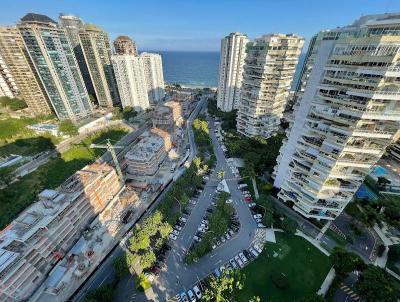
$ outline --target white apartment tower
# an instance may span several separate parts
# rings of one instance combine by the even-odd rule
[[[299,36],[291,34],[272,34],[270,35],[265,35],[252,42],[247,43],[243,78],[238,109],[237,122],[237,131],[242,134],[249,137],[261,136],[267,138],[275,134],[279,128],[280,123],[287,100],[295,71],[304,42],[303,38]]]
[[[140,111],[149,108],[149,103],[147,87],[142,59],[132,54],[125,54],[121,55],[112,55],[112,61],[121,101],[123,108],[128,107],[132,107],[136,111]]]
[[[142,62],[147,87],[148,95],[149,100],[151,104],[155,104],[163,100],[165,95],[164,84],[163,72],[161,55],[153,53],[147,53],[145,52],[140,54],[140,59]]]
[[[315,38],[312,47],[310,47],[305,69],[302,76],[304,89],[299,89],[300,97],[295,108],[295,117],[288,139],[284,142],[277,160],[279,164],[275,169],[275,179],[274,186],[280,189],[278,196],[281,201],[293,203],[294,210],[309,218],[333,220],[342,212],[374,165],[382,156],[387,146],[397,139],[400,133],[400,91],[399,87],[400,69],[400,14],[382,14],[362,17],[350,26],[321,32]]]
[[[2,96],[6,96],[10,98],[11,98],[15,97],[18,93],[18,89],[13,77],[8,67],[2,57],[0,52],[0,97]]]
[[[221,40],[220,62],[219,69],[219,78],[217,102],[217,107],[221,110],[227,112],[237,108],[240,98],[240,92],[243,76],[243,68],[245,56],[246,55],[245,48],[248,41],[247,36],[237,32],[230,34]]]

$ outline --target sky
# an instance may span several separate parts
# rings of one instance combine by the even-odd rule
[[[232,32],[242,32],[253,38],[269,33],[293,33],[302,35],[307,40],[314,34],[323,29],[328,29],[349,24],[362,15],[390,12],[400,12],[400,0],[243,0],[125,0],[3,0],[0,13],[0,25],[15,25],[28,11],[43,14],[57,20],[59,13],[67,13],[76,15],[82,18],[84,22],[96,24],[104,29],[113,39],[120,35],[127,35],[135,40],[140,50],[219,51],[220,39]]]

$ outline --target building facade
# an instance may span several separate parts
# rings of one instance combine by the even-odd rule
[[[146,110],[150,106],[147,91],[146,81],[142,61],[139,57],[132,55],[112,55],[112,62],[120,95],[122,107],[132,107],[136,111]]]
[[[19,95],[24,99],[32,113],[36,115],[48,115],[52,113],[52,109],[46,92],[41,82],[29,56],[26,50],[21,36],[18,30],[14,27],[0,27],[0,49],[1,57],[11,73],[16,84],[19,88]]]
[[[138,56],[138,54],[136,44],[132,39],[127,36],[118,36],[114,41],[114,45],[115,53],[121,55],[126,54],[131,55]]]
[[[124,158],[124,166],[126,166],[127,178],[136,179],[139,177],[154,176],[158,171],[160,166],[166,157],[167,155],[167,151],[165,147],[165,143],[163,138],[153,133],[147,132],[141,136],[139,141],[131,150],[127,152]]]
[[[73,51],[65,32],[62,28],[58,27],[56,22],[46,16],[30,13],[23,17],[17,27],[21,35],[28,54],[33,63],[36,71],[46,92],[54,111],[60,120],[69,119],[76,121],[86,118],[92,114],[92,107]]]
[[[236,32],[237,33],[232,33],[221,40],[221,46],[219,70],[219,79],[217,101],[217,107],[221,110],[227,112],[237,108],[240,98],[240,91],[242,83],[244,60],[247,52],[245,51],[248,40],[247,36]]]
[[[279,128],[280,123],[289,93],[291,85],[304,41],[302,37],[290,34],[273,34],[264,36],[246,44],[246,56],[237,119],[237,128],[238,132],[249,137],[260,136],[267,138],[276,133]]]
[[[2,57],[1,52],[0,53],[0,96],[6,96],[12,98],[18,95],[18,88],[12,75],[9,68]]]
[[[295,118],[288,138],[284,143],[277,160],[279,164],[275,169],[275,179],[274,186],[281,189],[278,196],[281,201],[293,203],[294,209],[306,217],[311,218],[333,220],[340,214],[356,192],[375,163],[380,159],[388,145],[398,138],[400,126],[400,91],[397,85],[400,73],[400,14],[386,14],[362,17],[349,26],[319,33],[316,37],[314,45],[310,48],[309,61],[313,63],[305,74],[304,90],[301,94],[295,114]]]
[[[115,105],[119,104],[120,100],[111,59],[111,49],[107,33],[103,31],[98,27],[94,25],[85,25],[84,28],[79,31],[79,38],[84,56],[89,72],[96,96],[97,101],[100,107],[112,108]]]
[[[101,212],[115,195],[119,192],[120,188],[118,176],[114,169],[108,165],[93,164],[86,167],[71,176],[58,190],[45,190],[39,194],[39,200],[21,213],[15,220],[0,233],[0,300],[6,302],[27,301],[46,278],[51,270],[59,260],[63,258],[97,214]]]
[[[78,17],[73,15],[64,14],[60,14],[59,19],[59,25],[65,29],[67,35],[74,52],[77,62],[88,93],[91,97],[92,95],[95,99],[95,93],[93,85],[86,62],[84,56],[80,42],[79,37],[79,30],[83,29],[84,25],[83,21]]]
[[[146,85],[147,87],[148,97],[150,104],[155,104],[163,100],[165,95],[163,74],[162,61],[160,54],[150,53],[141,53],[140,57],[144,71]]]

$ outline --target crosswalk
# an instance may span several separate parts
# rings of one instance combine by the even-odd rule
[[[340,288],[354,301],[359,301],[360,299],[360,298],[357,293],[354,292],[351,288],[346,285],[342,283]]]
[[[258,228],[259,229],[256,229],[255,235],[252,242],[253,245],[263,246],[265,244],[266,240],[266,234],[267,230],[263,228],[262,229]]]

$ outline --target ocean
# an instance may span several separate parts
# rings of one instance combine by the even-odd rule
[[[219,57],[219,52],[170,51],[154,51],[161,55],[163,64],[164,80],[167,84],[177,83],[183,86],[192,87],[218,87],[218,81]],[[292,85],[292,89],[295,87],[300,75],[301,68],[304,62],[305,54],[302,52]]]
[[[162,57],[164,77],[164,81],[169,84],[177,83],[189,87],[217,87],[218,83],[219,56],[219,52],[170,51],[157,51]]]

